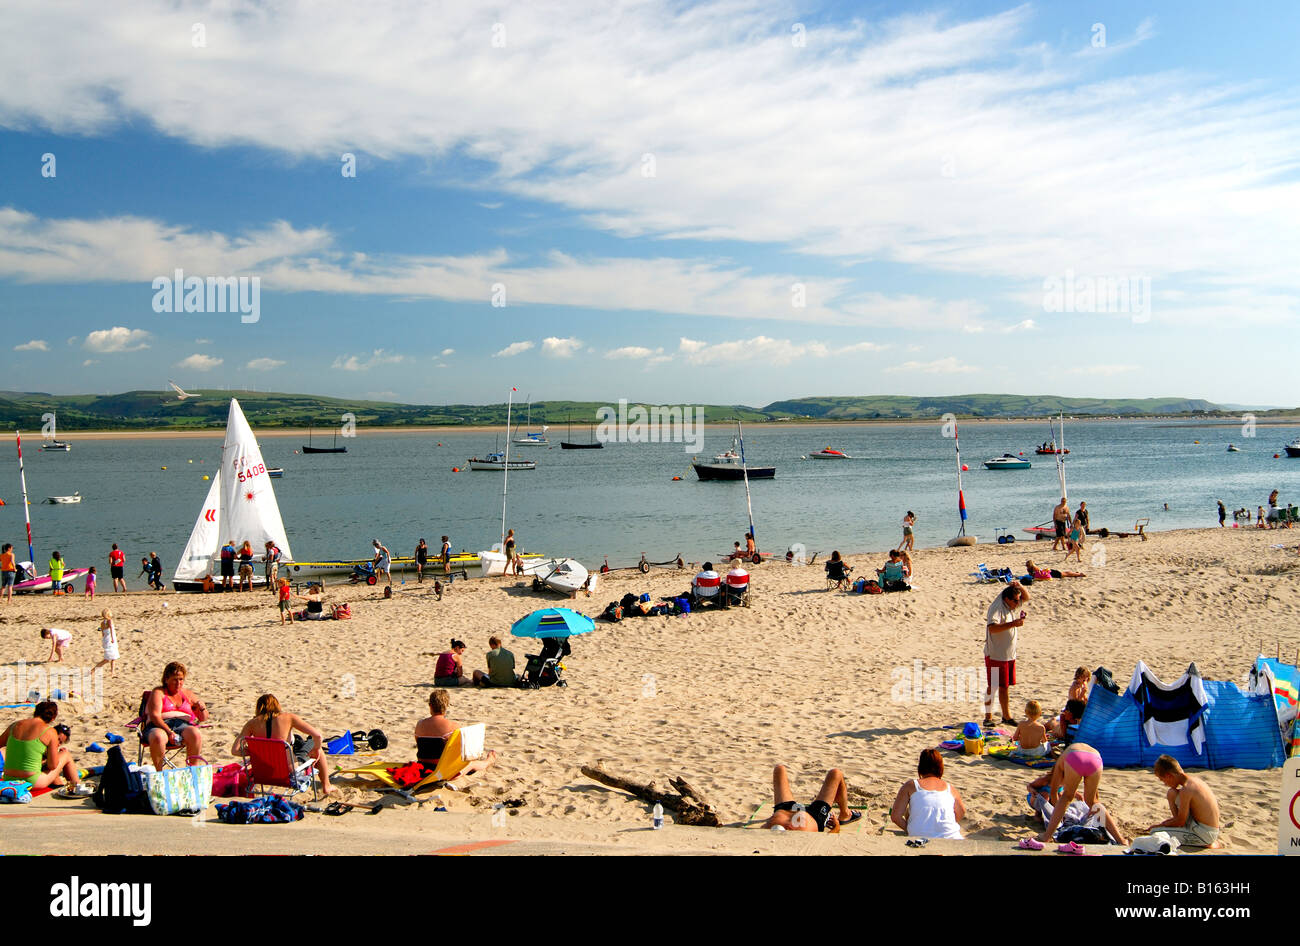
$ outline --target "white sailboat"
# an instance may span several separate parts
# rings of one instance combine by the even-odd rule
[[[513,441],[516,445],[548,445],[549,441],[546,437],[547,426],[543,425],[540,433],[534,432],[531,427],[531,399],[529,399],[528,410],[527,432],[521,436],[517,436]]]
[[[43,451],[53,451],[70,452],[70,444],[57,440],[56,425],[56,414],[52,411],[49,415],[50,425],[50,439],[42,444]]]
[[[232,397],[220,463],[176,570],[173,582],[176,591],[202,591],[213,587],[212,577],[223,541],[232,540],[238,546],[247,540],[260,556],[268,539],[280,549],[283,562],[291,561],[291,552],[268,472],[255,437],[237,401]],[[259,577],[254,582],[259,584],[265,581]]]

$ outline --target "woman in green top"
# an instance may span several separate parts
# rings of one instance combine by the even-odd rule
[[[3,779],[29,782],[33,790],[64,785],[66,780],[71,790],[75,791],[78,784],[78,774],[69,752],[61,747],[52,723],[57,718],[58,708],[54,701],[44,701],[35,706],[33,717],[13,723],[0,736],[0,748],[4,748],[5,760]]]
[[[62,580],[65,568],[65,564],[59,552],[55,550],[49,563],[49,572],[52,585],[52,590],[55,594],[62,592]]]

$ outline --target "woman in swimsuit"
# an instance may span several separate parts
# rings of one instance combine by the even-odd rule
[[[429,696],[428,704],[431,715],[417,722],[414,732],[416,741],[418,761],[429,770],[436,769],[451,734],[460,727],[445,716],[450,706],[450,694],[444,689],[435,689]],[[489,751],[484,758],[470,763],[453,779],[483,771],[496,761],[496,751]]]
[[[328,772],[329,768],[324,749],[325,740],[321,732],[295,714],[283,711],[276,697],[267,693],[257,699],[255,711],[255,716],[246,723],[232,744],[231,753],[237,755],[247,755],[245,739],[251,736],[290,742],[294,730],[307,735],[309,740],[294,752],[300,762],[310,757],[316,762],[322,793],[328,796],[331,792]]]
[[[785,765],[777,765],[773,772],[774,813],[763,824],[764,828],[780,827],[786,830],[839,833],[841,826],[861,819],[863,812],[850,810],[847,804],[847,787],[842,771],[832,768],[825,777],[821,789],[813,802],[806,806],[795,802]]]
[[[78,773],[69,752],[61,747],[53,722],[58,716],[58,705],[52,701],[44,701],[36,704],[32,717],[11,724],[0,736],[0,748],[4,749],[5,762],[2,779],[28,782],[33,790],[64,785],[66,780],[70,791],[77,791]]]
[[[1081,578],[1086,577],[1086,573],[1060,571],[1062,570],[1041,568],[1032,560],[1026,560],[1025,567],[1029,576],[1035,580],[1043,580],[1069,578]]]
[[[183,686],[188,672],[180,662],[171,662],[165,667],[162,677],[162,685],[151,690],[145,714],[145,725],[142,735],[149,747],[155,771],[164,768],[166,747],[184,744],[187,754],[187,766],[197,761],[206,764],[206,760],[200,755],[201,741],[198,724],[206,718],[206,705]]]
[[[425,539],[421,538],[418,543],[414,553],[414,558],[417,569],[417,582],[422,582],[423,576],[423,572],[427,564],[428,556],[428,546]]]
[[[1057,761],[1051,773],[1049,800],[1054,802],[1051,818],[1044,832],[1038,836],[1038,840],[1045,842],[1052,839],[1077,791],[1081,782],[1083,786],[1083,801],[1092,809],[1098,805],[1099,787],[1103,764],[1102,756],[1095,748],[1080,742],[1073,742]],[[1128,843],[1120,834],[1115,837],[1122,843]],[[1108,830],[1113,822],[1108,819]]]

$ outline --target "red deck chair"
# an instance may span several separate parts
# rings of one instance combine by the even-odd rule
[[[255,796],[263,789],[262,794],[276,794],[272,789],[281,788],[288,790],[284,797],[291,797],[310,788],[313,800],[317,798],[316,779],[315,775],[316,763],[314,757],[298,763],[289,743],[280,740],[249,736],[245,739],[246,755],[252,791]]]

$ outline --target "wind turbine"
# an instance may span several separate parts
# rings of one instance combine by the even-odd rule
[[[170,386],[178,395],[177,400],[181,401],[193,397],[196,398],[201,396],[196,394],[191,394],[185,391],[173,381],[169,379],[168,383]]]

